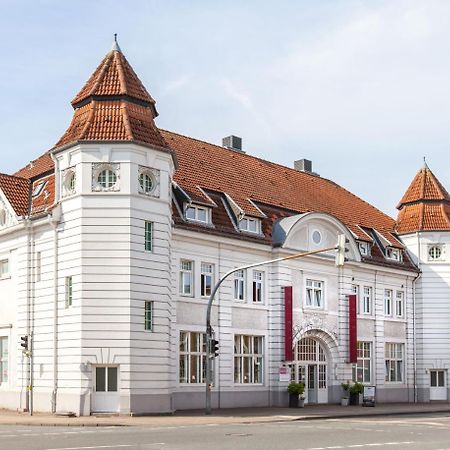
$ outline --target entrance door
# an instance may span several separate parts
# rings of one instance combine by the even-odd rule
[[[95,372],[94,394],[93,405],[93,412],[118,412],[120,407],[119,402],[118,377],[118,366],[96,366],[94,370]]]
[[[446,374],[446,370],[430,370],[430,400],[447,400],[447,391]]]

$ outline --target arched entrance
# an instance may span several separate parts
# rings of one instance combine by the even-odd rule
[[[298,382],[303,382],[305,386],[306,403],[328,403],[328,366],[327,355],[323,343],[315,339],[309,337],[305,337],[296,343],[294,350],[294,360],[291,364],[291,380]]]

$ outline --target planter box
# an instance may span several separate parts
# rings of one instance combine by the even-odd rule
[[[292,408],[298,408],[299,406],[299,396],[297,395],[289,394],[289,407]]]
[[[350,399],[349,404],[354,406],[358,406],[359,404],[359,397],[360,397],[359,393],[353,394],[354,393],[350,393]]]

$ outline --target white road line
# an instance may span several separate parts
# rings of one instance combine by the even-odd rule
[[[107,445],[97,446],[79,447],[61,448],[45,449],[48,450],[77,450],[92,449],[109,448],[107,449],[118,448],[125,448],[136,447],[136,445],[123,444],[121,445]]]
[[[9,435],[1,435],[0,438],[9,437],[16,437],[20,435],[15,434],[11,434]]]

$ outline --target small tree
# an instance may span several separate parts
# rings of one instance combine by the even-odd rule
[[[288,386],[287,389],[289,394],[292,395],[297,395],[299,396],[303,394],[305,389],[305,384],[301,382],[299,383],[295,382],[291,382]]]

